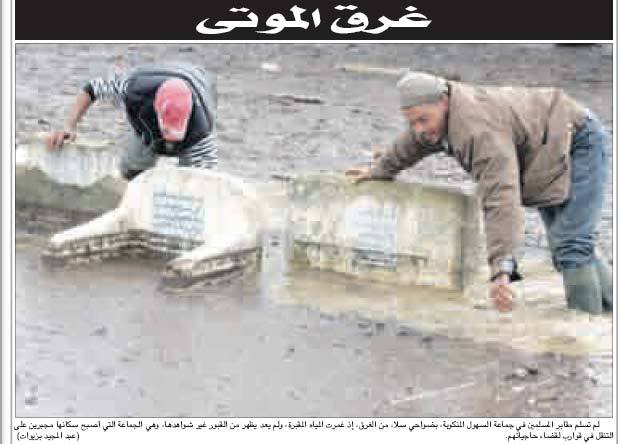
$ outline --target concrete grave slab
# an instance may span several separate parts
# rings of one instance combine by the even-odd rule
[[[242,181],[229,175],[201,169],[162,166],[144,172],[129,183],[119,207],[91,221],[53,236],[44,255],[45,260],[54,264],[78,263],[104,259],[130,253],[149,251],[175,257],[168,263],[164,271],[164,281],[173,286],[184,286],[199,280],[208,279],[232,272],[256,267],[259,263],[263,222],[263,213],[253,189]]]
[[[290,224],[293,249],[292,259],[294,264],[335,271],[363,278],[407,285],[427,285],[440,288],[461,290],[487,275],[479,209],[476,197],[459,189],[400,182],[366,182],[354,185],[350,179],[341,174],[309,174],[294,178],[289,185],[290,206]]]
[[[60,150],[49,150],[45,148],[42,141],[44,134],[34,134],[31,144],[19,146],[15,152],[15,200],[17,204],[26,204],[66,210],[80,211],[100,214],[118,206],[126,187],[126,182],[118,173],[118,151],[110,141],[91,140],[80,138],[75,142],[67,144]]]

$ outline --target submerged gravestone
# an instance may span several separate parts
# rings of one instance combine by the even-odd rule
[[[125,191],[126,181],[120,177],[118,169],[118,153],[112,142],[79,138],[76,142],[68,143],[61,149],[50,150],[44,147],[43,140],[44,134],[34,134],[31,144],[21,145],[15,150],[15,203],[100,214],[117,206]]]
[[[170,167],[165,166],[151,169],[141,174],[129,183],[119,207],[91,221],[53,236],[43,257],[49,262],[59,264],[86,262],[139,252],[153,252],[175,257],[167,264],[164,274],[165,283],[176,286],[184,286],[194,282],[256,267],[260,258],[263,217],[262,210],[253,189],[242,181],[229,175],[201,169]]]
[[[292,259],[295,264],[344,273],[362,278],[402,284],[425,285],[448,289],[461,290],[480,278],[485,271],[484,240],[481,235],[479,206],[476,197],[459,189],[390,181],[372,181],[355,184],[346,176],[334,174],[310,174],[296,177],[289,185],[290,207],[290,225],[293,249]]]

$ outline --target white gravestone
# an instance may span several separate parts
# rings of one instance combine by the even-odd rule
[[[157,252],[176,257],[169,262],[164,272],[164,278],[171,284],[182,285],[210,277],[256,266],[260,251],[263,221],[263,212],[253,189],[241,180],[226,174],[201,169],[162,166],[146,171],[130,182],[119,207],[90,222],[57,234],[52,237],[44,257],[53,262],[83,262],[115,256],[134,251],[145,251]]]
[[[410,183],[375,181],[354,185],[350,179],[341,174],[307,174],[295,178],[289,185],[290,205],[290,229],[294,264],[339,272],[366,279],[410,285],[427,285],[442,288],[460,290],[478,278],[481,270],[485,270],[484,242],[481,236],[478,206],[476,198],[460,190]]]

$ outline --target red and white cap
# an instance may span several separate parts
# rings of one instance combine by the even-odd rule
[[[192,109],[192,93],[190,88],[185,81],[177,78],[173,78],[165,81],[159,86],[156,92],[154,104],[154,108],[158,118],[160,130],[164,139],[168,141],[180,141],[184,139]]]

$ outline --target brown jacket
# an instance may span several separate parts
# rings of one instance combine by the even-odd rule
[[[484,215],[488,259],[493,277],[499,272],[499,264],[504,259],[514,257],[516,249],[522,245],[524,224],[521,205],[541,207],[559,204],[567,199],[570,186],[570,147],[573,133],[583,120],[586,110],[558,88],[484,87],[449,81],[448,145],[450,153],[476,181]],[[418,142],[410,130],[400,136],[371,169],[374,178],[392,178],[400,171],[413,165],[425,156],[442,150],[441,146],[427,146]]]

